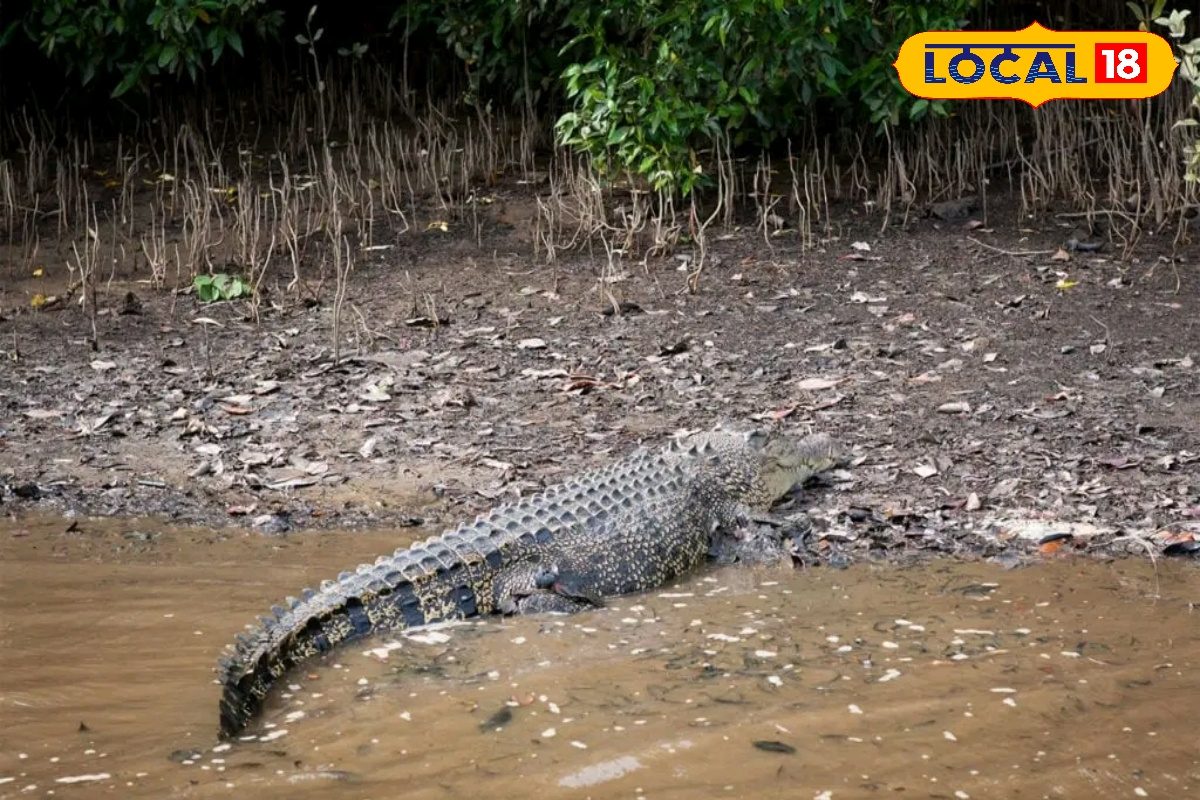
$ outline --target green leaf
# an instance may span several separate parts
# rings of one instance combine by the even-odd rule
[[[178,55],[178,50],[176,46],[172,44],[168,44],[163,47],[159,53],[157,61],[157,66],[161,69],[170,65],[174,68]]]
[[[123,77],[111,94],[113,98],[122,96],[138,83],[141,77],[142,69],[141,65],[132,66],[126,67]]]

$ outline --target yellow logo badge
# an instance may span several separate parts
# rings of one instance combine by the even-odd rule
[[[917,96],[929,99],[1020,99],[1036,107],[1052,99],[1144,99],[1166,91],[1177,67],[1170,45],[1160,36],[1144,32],[1055,32],[1035,23],[1020,31],[949,32],[931,31],[912,36],[903,43],[894,65],[904,89]]]

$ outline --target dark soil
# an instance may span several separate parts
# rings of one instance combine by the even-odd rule
[[[678,429],[707,427],[719,421],[831,432],[849,445],[853,460],[811,498],[824,547],[849,550],[933,549],[982,554],[1061,533],[1042,549],[1186,551],[1200,516],[1199,249],[1149,237],[1126,259],[1115,249],[1054,254],[1070,238],[1074,223],[1050,216],[1015,227],[995,213],[992,228],[926,219],[880,234],[878,218],[846,214],[837,234],[805,253],[789,233],[766,240],[754,229],[720,237],[693,295],[687,291],[690,250],[608,274],[603,256],[571,255],[547,267],[533,263],[519,199],[513,199],[483,237],[435,230],[398,237],[391,248],[364,253],[348,297],[342,363],[332,363],[330,285],[311,306],[276,293],[256,325],[241,302],[201,305],[192,294],[158,293],[133,280],[111,282],[102,294],[98,352],[89,347],[90,323],[75,304],[34,313],[28,307],[38,281],[24,276],[0,289],[0,506],[7,514],[53,509],[93,515],[162,515],[188,523],[253,525],[269,533],[300,526],[450,525],[482,508],[622,455],[640,442],[660,443]]]

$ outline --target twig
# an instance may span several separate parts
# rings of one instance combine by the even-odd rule
[[[966,236],[968,240],[988,250],[1004,255],[1016,257],[1019,256],[1052,255],[1056,250],[1011,251],[990,245],[978,240],[970,236]]]
[[[1089,313],[1090,318],[1104,329],[1105,359],[1107,360],[1112,352],[1113,346],[1111,337],[1109,327],[1095,316],[1090,314]]]

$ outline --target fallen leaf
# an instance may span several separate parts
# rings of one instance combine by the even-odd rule
[[[94,370],[103,372],[116,368],[116,363],[112,361],[102,360],[94,360],[89,364]]]
[[[296,477],[290,479],[282,480],[267,484],[270,489],[281,490],[304,487],[316,484],[320,479],[316,477]]]
[[[1164,555],[1171,556],[1185,556],[1200,557],[1200,541],[1191,540],[1193,541],[1180,541],[1169,545],[1162,551]]]
[[[359,396],[363,401],[378,403],[386,402],[391,400],[391,395],[377,385],[372,384],[368,386],[364,392]]]
[[[594,377],[585,375],[571,375],[563,384],[562,391],[569,393],[575,393],[582,394],[587,392],[594,388],[603,387],[603,383],[598,379]]]
[[[1051,261],[1056,261],[1063,262],[1071,260],[1071,256],[1065,249],[1060,247],[1056,251],[1051,257]],[[1065,288],[1060,286],[1057,288]]]
[[[534,337],[520,340],[517,344],[518,349],[526,350],[539,349],[544,349],[547,345],[543,339]]]
[[[1098,459],[1098,463],[1112,468],[1118,470],[1126,470],[1138,466],[1142,463],[1143,459],[1137,456],[1129,456],[1119,455],[1110,457]]]
[[[924,464],[914,467],[912,471],[918,476],[924,479],[931,477],[939,473],[936,466]]]
[[[852,249],[863,252],[869,252],[871,249],[870,245],[866,242],[862,241],[856,241],[851,244]]]
[[[1058,535],[1053,535],[1042,540],[1038,548],[1040,554],[1047,555],[1053,554],[1059,552],[1070,539],[1070,534],[1062,534]]]
[[[938,413],[953,414],[969,414],[971,410],[970,403],[963,401],[945,402],[937,408]]]
[[[1079,281],[1074,281],[1064,277],[1058,280],[1055,285],[1055,288],[1059,290],[1067,290],[1078,285]]]
[[[1019,483],[1019,478],[1007,478],[998,482],[989,493],[989,497],[997,498],[1006,497],[1014,493]]]
[[[566,370],[561,368],[535,369],[531,368],[525,368],[521,374],[525,376],[536,379],[568,377],[570,373]]]
[[[686,352],[689,346],[687,340],[681,340],[673,344],[664,346],[659,349],[658,356],[663,357],[672,356]]]
[[[41,267],[36,267],[32,272],[32,276],[36,278],[40,278],[44,276],[44,269]]]
[[[421,316],[405,319],[404,324],[409,327],[432,328],[440,326],[448,325],[452,322],[448,317],[444,317],[440,315],[436,317]]]
[[[801,390],[806,391],[814,391],[825,390],[836,387],[841,382],[841,379],[835,379],[815,378],[816,377],[803,379],[797,382],[796,386]]]
[[[434,220],[427,224],[426,230],[438,230],[444,232],[448,232],[449,226],[446,221],[438,220]]]
[[[233,415],[248,415],[254,412],[255,409],[249,406],[223,403],[219,407],[228,414]]]

